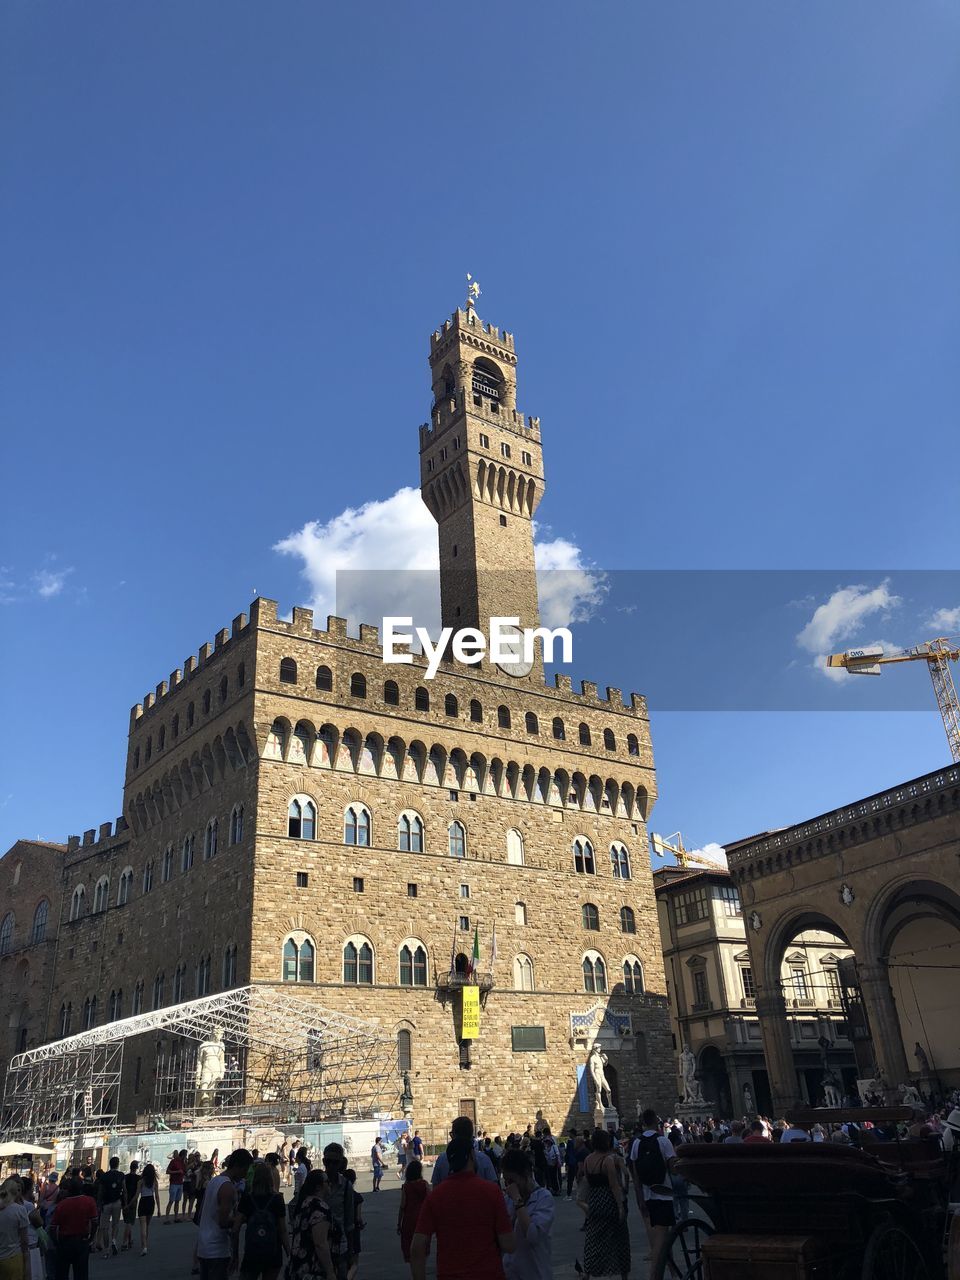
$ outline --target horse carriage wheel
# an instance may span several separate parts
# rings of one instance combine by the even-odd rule
[[[922,1253],[914,1239],[900,1227],[892,1223],[887,1223],[876,1228],[868,1240],[861,1271],[861,1280],[930,1280],[930,1273]]]
[[[705,1238],[714,1233],[715,1228],[710,1222],[694,1218],[687,1218],[676,1223],[668,1234],[665,1250],[650,1280],[660,1280],[703,1280],[702,1243]]]

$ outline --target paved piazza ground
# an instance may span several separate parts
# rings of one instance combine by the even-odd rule
[[[409,1280],[409,1267],[403,1261],[395,1228],[400,1194],[398,1181],[390,1169],[379,1194],[372,1195],[370,1172],[359,1172],[358,1185],[364,1197],[364,1213],[368,1225],[363,1234],[363,1252],[358,1280]],[[110,1259],[91,1258],[91,1280],[122,1280],[189,1277],[196,1230],[190,1222],[164,1228],[156,1218],[151,1227],[150,1249],[147,1258],[140,1258],[139,1248]],[[581,1212],[574,1203],[562,1198],[556,1201],[557,1213],[553,1237],[554,1274],[557,1280],[575,1280],[574,1259],[582,1254]],[[631,1204],[630,1221],[634,1263],[631,1275],[640,1280],[646,1280],[649,1270],[645,1238],[635,1204]],[[435,1269],[431,1260],[427,1276],[434,1277]],[[165,1190],[160,1199],[166,1205]]]

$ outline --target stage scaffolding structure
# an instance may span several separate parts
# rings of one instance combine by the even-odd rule
[[[366,1118],[396,1108],[402,1089],[396,1040],[383,1032],[377,1020],[363,1019],[320,1007],[308,999],[273,986],[251,985],[117,1020],[19,1054],[10,1062],[0,1118],[3,1139],[35,1142],[76,1141],[84,1134],[109,1132],[117,1127],[124,1044],[135,1037],[152,1036],[156,1042],[151,1118],[176,1129],[182,1120],[264,1124]],[[202,1092],[197,1064],[202,1044],[222,1041],[224,1075]]]

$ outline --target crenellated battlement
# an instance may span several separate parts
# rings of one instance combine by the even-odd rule
[[[472,309],[468,312],[458,308],[444,324],[431,335],[431,353],[436,352],[459,334],[465,335],[481,346],[485,340],[492,354],[496,354],[495,347],[504,355],[515,356],[514,335],[491,324],[484,324]]]
[[[492,402],[483,401],[480,405],[473,404],[466,410],[464,393],[461,392],[434,405],[431,422],[421,424],[419,430],[421,452],[454,423],[460,421],[465,410],[474,418],[488,423],[495,428],[508,431],[536,444],[541,445],[541,429],[539,416],[526,415],[515,409],[506,411],[499,408],[495,411]]]
[[[185,661],[182,668],[178,668],[171,672],[168,679],[157,684],[154,691],[146,693],[142,702],[131,707],[130,728],[145,715],[162,704],[164,700],[209,664],[211,660],[217,658],[237,640],[249,632],[249,622],[246,614],[241,613],[235,617],[230,629],[224,628],[217,632],[212,645],[208,642],[201,645],[196,655],[190,655]]]
[[[109,821],[101,824],[98,828],[87,829],[82,835],[68,835],[66,845],[67,855],[80,851],[85,855],[103,851],[108,844],[112,845],[120,837],[130,831],[126,818],[121,815],[117,818],[115,823]]]

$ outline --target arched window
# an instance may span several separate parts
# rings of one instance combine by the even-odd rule
[[[35,910],[31,932],[31,944],[42,943],[45,939],[49,910],[49,901],[45,898],[40,901]]]
[[[281,683],[297,684],[297,664],[295,660],[288,657],[281,659],[279,670],[279,679]]]
[[[365,676],[362,673],[356,672],[351,675],[350,690],[351,697],[362,698],[366,698],[367,694],[367,685]]]
[[[466,851],[466,835],[464,825],[458,821],[454,821],[448,826],[449,842],[449,853],[451,857],[464,859]]]
[[[224,949],[222,975],[222,989],[227,990],[236,985],[237,973],[237,944],[230,944]]]
[[[345,984],[373,985],[373,948],[365,938],[349,939],[343,949],[343,980]]]
[[[210,993],[212,984],[211,977],[211,957],[209,953],[205,956],[201,957],[197,964],[196,973],[196,993],[197,997],[201,997]]]
[[[399,696],[399,687],[395,681],[389,680],[384,683],[383,698],[385,704],[388,705],[398,706],[400,701]]]
[[[181,869],[184,874],[192,868],[194,861],[194,836],[192,833],[184,837],[181,852]]]
[[[643,994],[645,990],[642,963],[634,956],[627,956],[623,963],[623,978],[625,991],[629,994]]]
[[[302,934],[289,936],[284,943],[282,955],[282,981],[287,982],[314,982],[315,948],[312,940],[307,936]]]
[[[70,1033],[72,1017],[72,1003],[62,1003],[60,1008],[59,1021],[59,1034],[60,1038],[66,1038]]]
[[[411,811],[406,811],[400,815],[398,823],[398,847],[400,851],[423,852],[424,836],[424,830],[423,823],[419,815]]]
[[[175,741],[179,737],[180,721],[179,714],[175,714],[172,723],[172,735]]]
[[[103,876],[98,879],[95,886],[93,904],[93,909],[94,913],[98,913],[106,909],[108,905],[109,885],[109,877]]]
[[[84,1001],[82,1021],[84,1030],[90,1029],[96,1025],[97,1015],[97,998],[94,994],[93,998],[88,998]]]
[[[497,712],[498,728],[511,729],[511,716],[509,708],[505,705],[500,705]]]
[[[626,848],[622,843],[616,842],[611,845],[610,852],[612,873],[615,878],[630,879],[631,875],[629,856]]]
[[[591,745],[591,734],[589,725],[582,721],[579,726],[579,744],[588,746]]]
[[[595,904],[587,903],[582,905],[581,911],[582,917],[582,927],[587,930],[595,931],[599,931],[600,925],[598,908]]]
[[[331,692],[333,682],[331,669],[325,665],[321,665],[317,667],[315,681],[317,690]]]
[[[131,1012],[134,1016],[142,1012],[143,1004],[144,982],[141,978],[135,985]]]
[[[563,719],[559,717],[554,717],[552,724],[552,730],[554,739],[559,740],[565,740],[565,725]]]
[[[628,906],[622,906],[620,912],[620,919],[621,931],[626,934],[636,934],[636,925],[635,914],[632,908]]]
[[[611,729],[608,728],[603,730],[603,736],[604,748],[609,751],[614,751],[616,747],[615,737]]]
[[[523,867],[523,837],[515,827],[511,827],[507,832],[507,863],[513,867]]]
[[[135,748],[133,755],[133,768],[138,769],[140,765],[140,750],[139,746]]]
[[[482,723],[483,719],[483,711],[481,703],[478,700],[474,699],[470,701],[470,721],[476,723]]]
[[[143,893],[147,894],[152,891],[154,875],[154,862],[152,859],[147,861],[144,867],[143,878]]]
[[[165,849],[161,867],[161,882],[166,883],[171,879],[173,866],[173,850],[172,845],[168,845]],[[122,905],[120,901],[120,895],[118,889],[118,905]]]
[[[585,991],[593,993],[605,993],[607,989],[606,968],[602,958],[597,952],[586,952],[582,964]]]
[[[153,1008],[157,1009],[163,1006],[164,1001],[165,983],[165,975],[161,970],[155,977],[153,988]]]
[[[122,989],[111,990],[109,1001],[108,1020],[112,1022],[118,1020],[122,1017]]]
[[[243,688],[245,684],[245,664],[241,662],[238,664],[236,677],[237,688]]]
[[[179,1004],[184,1000],[185,993],[186,965],[182,963],[177,966],[174,973],[172,989],[172,999],[174,1004]]]
[[[526,904],[520,900],[515,903],[515,924],[523,926],[527,925],[527,913]]]
[[[421,686],[416,689],[415,694],[415,708],[417,711],[428,712],[430,708],[430,697],[427,689]]]
[[[412,1033],[407,1029],[400,1029],[397,1033],[398,1068],[399,1072],[412,1071]]]
[[[243,835],[244,805],[235,805],[231,813],[230,830],[230,844],[234,845],[241,842]]]
[[[525,713],[525,729],[528,734],[539,734],[539,724],[537,716],[532,712]]]
[[[627,751],[630,756],[639,756],[640,752],[638,737],[634,734],[628,734],[626,739],[627,743]]]
[[[446,716],[451,717],[455,717],[459,715],[458,699],[452,694],[446,694],[444,700],[444,711]]]
[[[371,822],[369,810],[362,804],[356,803],[347,807],[344,818],[344,844],[369,847],[371,843]]]
[[[188,704],[187,711],[187,726],[192,728],[195,718],[195,709],[194,704],[192,701]]]
[[[0,925],[0,955],[5,955],[11,950],[12,944],[15,920],[14,913],[8,911],[4,916]]]
[[[215,818],[209,821],[205,829],[204,846],[204,859],[208,860],[214,857],[217,852],[218,836],[218,820]]]
[[[128,903],[132,889],[133,873],[132,867],[128,867],[123,870],[118,881],[117,902],[117,906],[123,906]]]
[[[211,693],[209,689],[204,692],[202,699],[202,709],[204,714],[209,714],[211,707]]]
[[[399,981],[401,986],[408,986],[427,987],[427,955],[425,947],[419,940],[413,939],[407,941],[401,946],[399,954]]]
[[[165,746],[165,727],[161,726],[158,732],[158,751],[162,751]]]
[[[221,704],[226,701],[228,694],[228,679],[226,675],[221,677],[219,684],[219,700]]]
[[[85,887],[81,884],[75,887],[72,895],[69,919],[72,921],[79,919],[83,911],[85,895]]]
[[[595,874],[595,863],[593,847],[589,840],[584,837],[577,837],[573,842],[574,863],[576,872],[586,874]]]
[[[300,795],[292,798],[288,806],[288,837],[294,839],[311,840],[315,839],[316,831],[316,808],[314,804],[308,797]]]
[[[533,961],[527,954],[519,954],[514,959],[514,989],[522,991],[531,991],[535,990]]]
[[[145,749],[145,758],[146,762],[149,762],[152,756],[152,737],[148,736],[146,740]]]

